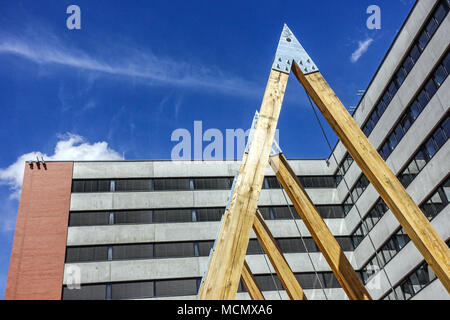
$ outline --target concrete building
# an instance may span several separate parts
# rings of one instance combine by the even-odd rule
[[[209,253],[217,234],[234,176],[240,164],[234,161],[217,162],[129,161],[99,162],[75,162],[26,163],[25,172],[5,297],[9,299],[195,299],[201,279],[207,268]],[[450,238],[450,141],[449,103],[450,99],[450,53],[450,0],[418,0],[414,6],[378,69],[354,113],[353,117],[445,241]],[[290,162],[322,216],[374,299],[450,299],[449,295],[377,193],[339,141],[328,159],[316,160],[298,159]],[[268,167],[259,206],[270,228],[309,299],[347,299],[345,294],[301,221],[280,188],[272,170]],[[267,299],[288,299],[253,235],[248,248],[247,261]],[[248,295],[241,284],[237,298],[247,299]]]

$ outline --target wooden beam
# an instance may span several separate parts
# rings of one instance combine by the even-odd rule
[[[234,200],[230,204],[228,217],[223,221],[220,233],[216,243],[215,256],[213,264],[209,266],[215,270],[208,272],[199,295],[199,299],[229,300],[235,298],[244,262],[249,239],[255,215],[256,209],[273,140],[289,74],[272,69],[267,84],[252,141],[245,164],[241,164],[241,171],[238,177],[239,182],[235,187]]]
[[[207,289],[206,283],[212,283],[213,279],[215,278],[218,267],[220,265],[222,257],[217,255],[217,251],[213,250],[206,274],[199,290],[198,300],[207,300],[211,292],[211,288]],[[220,241],[220,239],[225,239],[227,234],[230,232],[230,215],[231,213],[227,207],[222,218],[218,236],[216,240],[216,243]],[[248,154],[244,153],[241,164],[236,180],[234,191],[232,192],[230,201],[229,208],[233,206],[236,200],[237,194],[237,190],[242,180],[242,173],[245,167],[246,162]]]
[[[343,251],[320,215],[303,187],[282,153],[274,156],[270,157],[270,164],[274,170],[279,181],[291,200],[296,210],[325,258],[343,289],[351,300],[370,300],[371,298],[369,294],[348,260]]]
[[[265,300],[265,299],[259,287],[256,282],[254,277],[246,261],[244,259],[244,264],[241,276],[241,278],[252,300]]]
[[[304,75],[297,65],[293,63],[293,71],[297,78],[317,105],[319,109],[365,175],[372,184],[398,220],[403,228],[447,290],[450,294],[450,250],[443,240],[419,208],[364,134],[320,73],[316,72]]]
[[[266,253],[280,280],[289,297],[294,300],[307,300],[307,299],[299,283],[288,264],[281,250],[277,244],[262,216],[259,210],[257,210],[255,219],[253,225],[253,229],[261,245]]]

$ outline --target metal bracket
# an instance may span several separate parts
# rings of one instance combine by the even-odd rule
[[[278,144],[276,140],[274,138],[270,154],[271,157],[282,153],[282,151]]]
[[[312,60],[306,51],[299,42],[291,31],[285,23],[280,37],[272,68],[273,69],[289,74],[291,70],[292,64],[295,61],[299,68],[303,73],[303,74],[307,74],[318,71],[318,68]]]
[[[235,187],[236,182],[238,175],[238,173],[236,173],[236,176],[235,174],[231,189],[228,199],[226,207],[226,210],[228,210],[232,199],[233,194]]]
[[[251,142],[253,138],[255,127],[256,129],[256,124],[259,117],[259,115],[258,111],[256,111],[253,119],[249,134],[248,139],[244,152],[247,153],[249,152]]]

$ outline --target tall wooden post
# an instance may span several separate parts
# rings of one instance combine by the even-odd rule
[[[241,277],[244,284],[252,300],[265,300],[265,299],[259,287],[256,282],[254,277],[246,261],[244,259],[244,264]]]
[[[383,199],[408,235],[447,290],[450,293],[450,251],[448,247],[419,208],[367,138],[323,77],[319,71],[305,75],[298,64],[294,62],[293,71],[299,81],[304,87],[355,161]]]
[[[279,181],[291,200],[297,212],[313,238],[348,297],[353,300],[370,300],[371,298],[369,294],[348,260],[343,251],[320,215],[295,174],[282,153],[270,157],[270,164],[274,170]]]
[[[257,210],[253,226],[253,230],[257,236],[260,243],[266,253],[280,280],[289,297],[294,300],[307,300],[307,299],[297,279],[293,273],[282,252],[278,246],[268,227],[263,218],[261,213]]]
[[[244,264],[245,256],[264,177],[264,172],[267,166],[273,140],[289,74],[272,69],[269,78],[256,125],[245,163],[242,163],[240,171],[229,208],[230,213],[224,217],[212,260],[214,263],[208,271],[199,293],[199,299],[210,299],[225,300],[234,299],[237,292],[239,282]]]

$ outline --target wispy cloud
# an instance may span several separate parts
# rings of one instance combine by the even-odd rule
[[[9,54],[18,56],[41,65],[58,65],[112,76],[140,79],[147,85],[166,85],[182,87],[208,89],[229,94],[252,95],[259,92],[259,86],[236,75],[228,74],[216,67],[192,64],[168,57],[157,56],[150,51],[144,51],[123,46],[112,49],[105,45],[99,50],[100,54],[92,54],[78,48],[74,48],[64,43],[53,34],[49,33],[32,34],[28,33],[24,36],[13,36],[9,34],[0,34],[0,54]]]
[[[0,184],[9,186],[11,193],[10,198],[18,200],[22,184],[25,161],[34,160],[38,157],[47,160],[119,160],[123,158],[118,152],[108,147],[108,143],[104,141],[92,143],[87,142],[84,138],[78,135],[68,133],[62,136],[61,136],[55,147],[54,152],[51,156],[39,151],[35,151],[24,154],[18,157],[17,160],[6,168],[0,168]]]
[[[372,38],[369,38],[363,42],[359,41],[358,42],[358,48],[352,53],[351,58],[351,62],[353,63],[357,62],[360,58],[368,49],[373,40]]]

